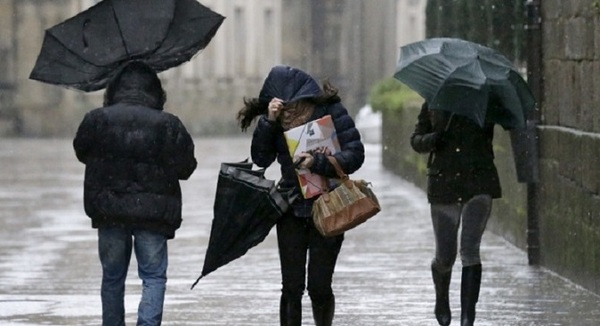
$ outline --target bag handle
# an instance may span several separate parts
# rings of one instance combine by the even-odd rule
[[[328,155],[327,158],[332,165],[333,165],[335,169],[337,174],[342,181],[345,181],[349,179],[348,175],[345,173],[339,164],[337,160],[334,156],[330,155]]]
[[[350,180],[348,175],[344,172],[339,163],[335,157],[331,155],[326,156],[329,161],[334,167],[338,176],[343,184],[344,183],[347,187],[351,189],[354,185],[352,181]],[[329,196],[328,192],[330,191],[329,186],[329,181],[328,183],[329,178],[325,177],[323,178],[322,187],[323,191],[322,196],[324,197],[325,201],[329,201]]]

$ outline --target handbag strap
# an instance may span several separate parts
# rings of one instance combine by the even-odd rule
[[[340,178],[341,182],[345,184],[349,188],[353,188],[353,182],[349,178],[349,177],[343,170],[335,157],[331,155],[326,156],[329,161],[334,167],[339,178]],[[323,191],[322,196],[324,196],[326,201],[329,201],[329,196],[328,192],[330,191],[329,186],[329,178],[324,177],[322,183],[322,189]]]
[[[339,178],[343,181],[347,180],[349,178],[348,176],[343,170],[339,164],[337,160],[334,156],[330,155],[327,156],[327,157],[329,161],[334,167]]]

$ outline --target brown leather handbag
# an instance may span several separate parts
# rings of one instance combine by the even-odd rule
[[[374,193],[370,187],[370,183],[364,180],[351,180],[348,176],[342,169],[336,159],[332,156],[328,156],[329,160],[334,167],[341,181],[340,185],[332,190],[328,190],[328,182],[324,182],[324,193],[314,202],[313,209],[313,217],[314,225],[321,234],[325,236],[333,236],[341,234],[363,223],[381,211],[381,207]]]

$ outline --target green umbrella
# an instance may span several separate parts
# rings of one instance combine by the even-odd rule
[[[502,125],[506,129],[524,128],[528,112],[534,108],[535,100],[527,84],[510,61],[496,50],[471,42],[454,38],[431,38],[400,47],[401,54],[394,77],[407,85],[418,93],[428,102],[429,108],[443,110],[469,117],[482,127],[486,120]],[[492,105],[488,105],[490,98],[494,100]]]

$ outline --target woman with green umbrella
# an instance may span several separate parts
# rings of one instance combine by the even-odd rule
[[[475,308],[479,295],[482,271],[480,252],[480,244],[492,207],[492,200],[501,197],[501,189],[497,171],[494,162],[493,143],[494,123],[486,121],[483,128],[470,118],[441,110],[430,110],[426,101],[422,107],[411,141],[412,148],[419,153],[430,153],[427,168],[428,185],[427,192],[435,238],[435,254],[431,266],[436,295],[435,314],[440,325],[450,325],[451,315],[449,300],[449,288],[452,270],[457,254],[459,229],[462,225],[460,236],[460,255],[462,263],[461,292],[461,326],[473,325],[475,317]],[[495,105],[492,100],[488,105]]]

